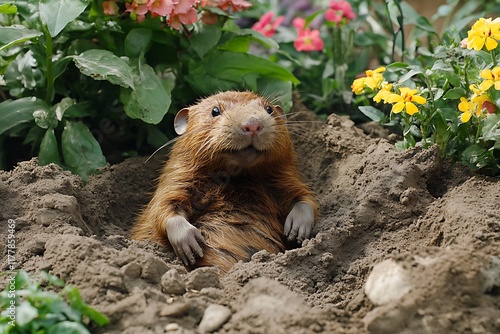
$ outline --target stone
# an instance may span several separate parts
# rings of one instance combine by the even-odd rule
[[[407,293],[409,292],[412,286],[409,273],[401,266],[391,259],[389,259],[375,265],[365,284],[365,292],[369,299],[376,305],[381,305],[389,303],[389,302],[398,300]]]
[[[232,314],[231,310],[227,307],[221,305],[215,304],[210,304],[205,310],[201,321],[198,329],[200,333],[210,333],[215,331],[222,327],[229,319]]]
[[[196,269],[189,273],[186,285],[188,289],[195,290],[201,290],[204,288],[210,288],[208,287],[217,288],[222,288],[220,280],[220,271],[218,267],[202,267]]]
[[[186,286],[182,278],[176,269],[171,269],[165,273],[161,278],[161,284],[163,292],[168,294],[181,295],[186,292]]]

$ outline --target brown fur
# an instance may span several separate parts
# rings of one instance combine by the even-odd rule
[[[164,223],[171,216],[181,214],[204,235],[207,244],[203,246],[204,257],[197,259],[196,266],[206,266],[219,265],[224,272],[228,270],[239,260],[248,261],[253,253],[264,249],[272,253],[283,252],[286,247],[286,239],[283,234],[283,226],[287,216],[296,202],[303,201],[310,203],[316,214],[317,205],[311,192],[301,180],[296,169],[296,158],[290,137],[283,119],[275,109],[272,129],[265,139],[265,151],[257,164],[246,168],[230,162],[224,153],[228,150],[240,149],[237,138],[233,140],[234,126],[221,125],[221,121],[211,116],[213,106],[220,106],[227,118],[223,121],[229,124],[248,108],[265,108],[269,101],[250,92],[224,92],[207,98],[189,108],[189,119],[186,131],[174,145],[169,159],[160,177],[158,187],[152,199],[139,217],[132,231],[132,238],[141,240],[149,239],[170,247]],[[246,108],[239,108],[243,103]]]

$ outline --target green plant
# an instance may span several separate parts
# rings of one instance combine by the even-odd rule
[[[246,8],[246,1],[206,1],[184,0],[162,12],[152,12],[159,9],[152,4],[150,13],[144,1],[128,1],[78,0],[70,4],[57,0],[7,2],[0,0],[0,78],[1,98],[0,109],[0,163],[6,168],[7,153],[13,154],[12,145],[30,145],[32,155],[37,155],[41,164],[56,163],[80,175],[85,180],[108,161],[115,162],[129,156],[152,151],[174,136],[170,123],[177,110],[201,96],[228,89],[247,89],[283,97],[284,105],[290,104],[292,85],[299,82],[289,71],[265,58],[247,53],[251,43],[256,43],[272,48],[279,47],[275,42],[249,29],[240,29],[230,17],[234,11]]]
[[[400,123],[404,139],[396,145],[402,149],[417,146],[428,147],[435,144],[439,146],[443,155],[461,161],[472,169],[480,169],[492,175],[500,172],[500,98],[500,48],[497,43],[500,39],[500,17],[494,20],[481,18],[469,30],[467,39],[462,40],[458,31],[446,34],[434,51],[423,54],[410,63],[396,62],[374,71],[366,71],[367,76],[357,79],[353,83],[352,88],[355,93],[367,95],[373,99],[375,106],[360,106],[360,110],[372,119],[382,123]]]
[[[3,310],[0,314],[0,332],[7,334],[36,334],[57,334],[61,333],[74,334],[81,334],[90,333],[87,327],[91,321],[102,327],[109,322],[108,318],[85,303],[76,287],[64,286],[64,282],[58,278],[43,271],[44,279],[47,284],[46,288],[42,288],[40,283],[33,281],[25,271],[20,270],[10,279],[12,287],[7,287],[0,295],[0,306]],[[59,293],[48,290],[50,288],[61,289]]]

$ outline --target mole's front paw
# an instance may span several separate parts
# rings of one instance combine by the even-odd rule
[[[294,206],[289,214],[286,219],[284,227],[284,233],[290,241],[295,240],[301,242],[311,236],[312,228],[314,224],[314,211],[312,207],[309,203],[305,202],[297,202]]]
[[[195,254],[203,258],[203,251],[199,243],[205,244],[205,239],[199,230],[188,222],[184,217],[177,215],[171,217],[166,220],[166,228],[168,239],[176,254],[183,262],[186,265],[194,264],[196,261]]]

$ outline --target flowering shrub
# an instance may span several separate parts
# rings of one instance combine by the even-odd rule
[[[76,0],[69,6],[59,0],[32,1],[18,0],[10,4],[3,1],[0,10],[0,167],[4,168],[28,157],[15,155],[24,150],[5,148],[23,143],[31,146],[31,152],[38,154],[40,164],[57,163],[86,179],[108,161],[116,162],[128,156],[151,152],[175,135],[171,125],[176,111],[200,97],[222,90],[235,89],[247,89],[284,96],[282,102],[286,105],[291,99],[292,85],[298,83],[296,77],[286,69],[264,57],[248,53],[251,42],[267,48],[278,48],[274,41],[250,29],[239,29],[231,18],[237,12],[249,8],[251,3],[244,0]]]
[[[388,119],[380,109],[390,110],[390,120],[402,123],[404,140],[397,145],[401,148],[420,146],[427,147],[433,144],[439,145],[443,155],[458,159],[473,169],[482,169],[492,174],[497,174],[500,170],[500,79],[500,54],[498,44],[500,37],[500,19],[480,18],[468,32],[468,38],[460,43],[460,38],[450,38],[448,43],[438,46],[434,53],[425,58],[425,62],[409,64],[398,62],[373,70],[366,71],[366,76],[354,80],[351,87],[354,93],[371,96],[373,101],[378,108],[371,106],[361,106],[360,110],[374,120],[386,123]]]

